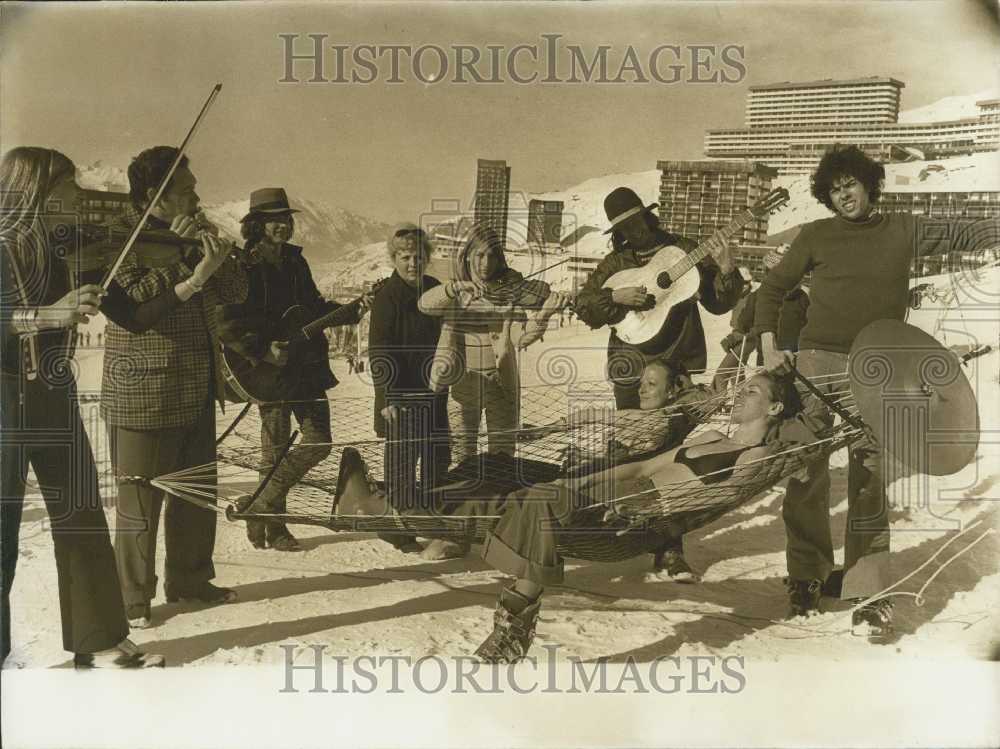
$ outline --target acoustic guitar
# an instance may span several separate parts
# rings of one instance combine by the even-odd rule
[[[644,266],[620,271],[609,278],[602,287],[613,289],[645,286],[654,298],[655,304],[650,310],[629,310],[625,318],[614,326],[617,336],[627,343],[638,346],[651,340],[660,333],[671,309],[676,305],[693,297],[698,291],[700,284],[700,274],[691,272],[699,261],[711,254],[715,255],[725,247],[733,235],[750,221],[758,219],[783,207],[789,201],[789,192],[783,188],[776,188],[690,252],[675,246],[662,246]]]
[[[227,389],[227,399],[236,402],[264,403],[284,400],[300,382],[306,363],[324,360],[328,357],[328,343],[323,331],[327,328],[351,323],[357,315],[357,306],[366,298],[370,298],[386,283],[383,279],[376,282],[370,291],[318,318],[311,319],[308,310],[300,304],[287,309],[269,334],[271,341],[288,341],[288,361],[283,367],[263,360],[255,364],[232,348],[223,345],[223,373]]]

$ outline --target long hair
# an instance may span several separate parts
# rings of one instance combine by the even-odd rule
[[[44,293],[52,267],[48,252],[49,243],[41,217],[45,210],[47,199],[54,185],[67,175],[75,175],[75,166],[69,158],[55,150],[36,147],[18,147],[7,152],[0,161],[0,243],[10,256],[16,276],[15,282],[20,288],[5,288],[0,291],[4,305],[35,301]]]
[[[496,277],[502,275],[509,267],[505,255],[503,244],[497,232],[491,228],[482,224],[477,224],[472,227],[466,240],[455,259],[455,276],[461,280],[466,281],[473,280],[472,269],[470,263],[470,256],[474,247],[481,245],[486,245],[499,261],[499,266],[496,272]]]
[[[611,239],[613,252],[620,252],[628,248],[629,246],[623,234],[615,227],[611,232]],[[657,233],[662,233],[658,217],[651,210],[645,209],[642,214],[650,230]]]
[[[6,236],[8,230],[26,234],[37,222],[44,208],[47,197],[54,185],[67,174],[75,174],[75,166],[69,158],[55,150],[36,147],[17,147],[5,153],[0,164],[0,228]]]
[[[245,249],[249,251],[260,242],[264,235],[264,226],[268,219],[267,215],[261,214],[254,214],[241,223],[241,235],[246,240],[245,245]],[[293,216],[288,213],[289,227],[289,240],[294,236],[295,224]]]

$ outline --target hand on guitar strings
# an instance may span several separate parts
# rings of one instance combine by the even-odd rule
[[[626,307],[643,311],[651,310],[655,305],[655,297],[647,292],[646,286],[639,286],[637,287],[625,287],[613,290],[612,295],[612,300],[616,303]]]
[[[289,343],[286,341],[272,341],[267,352],[263,357],[263,361],[279,367],[283,367],[287,364],[289,355],[288,348]]]

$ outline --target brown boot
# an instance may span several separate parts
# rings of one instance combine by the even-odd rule
[[[253,547],[259,549],[263,549],[267,548],[266,539],[266,523],[262,521],[250,520],[246,520],[246,526],[247,536]]]
[[[540,599],[531,601],[510,587],[502,590],[498,600],[494,615],[494,629],[487,639],[476,649],[475,654],[483,661],[489,663],[515,663],[526,656],[534,637],[536,623],[540,607]]]
[[[277,551],[293,552],[302,550],[301,544],[291,533],[283,523],[269,523],[267,526],[267,542],[269,547]]]

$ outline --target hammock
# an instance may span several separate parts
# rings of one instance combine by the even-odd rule
[[[149,483],[183,499],[226,513],[231,520],[251,519],[323,526],[336,531],[399,532],[425,537],[483,541],[501,516],[475,516],[399,514],[387,509],[386,514],[371,516],[337,514],[335,499],[341,486],[339,472],[345,452],[363,462],[371,486],[381,485],[385,442],[371,434],[372,398],[331,399],[335,440],[329,444],[330,455],[289,492],[286,513],[234,513],[236,495],[259,488],[268,478],[265,472],[258,481],[248,480],[248,472],[257,471],[261,459],[257,408],[247,409],[221,432],[217,463],[157,477]],[[502,496],[531,484],[548,482],[559,476],[609,466],[608,444],[618,442],[642,448],[662,436],[661,450],[676,446],[685,435],[713,427],[726,432],[725,395],[706,395],[703,399],[647,412],[614,412],[612,392],[606,382],[583,382],[568,386],[527,386],[522,389],[522,419],[529,425],[513,431],[517,455],[484,454],[451,469],[444,484],[465,482],[479,494]],[[619,561],[655,550],[666,537],[707,524],[816,460],[863,436],[844,419],[812,445],[773,443],[766,457],[738,467],[727,479],[707,485],[697,478],[662,486],[646,486],[638,491],[574,509],[559,538],[559,549],[565,556],[595,561]],[[852,414],[847,372],[825,378],[831,404]],[[561,415],[594,407],[605,418],[582,423]],[[242,479],[242,484],[225,483],[227,479]],[[478,435],[484,449],[488,435]],[[215,506],[218,498],[228,507]]]

